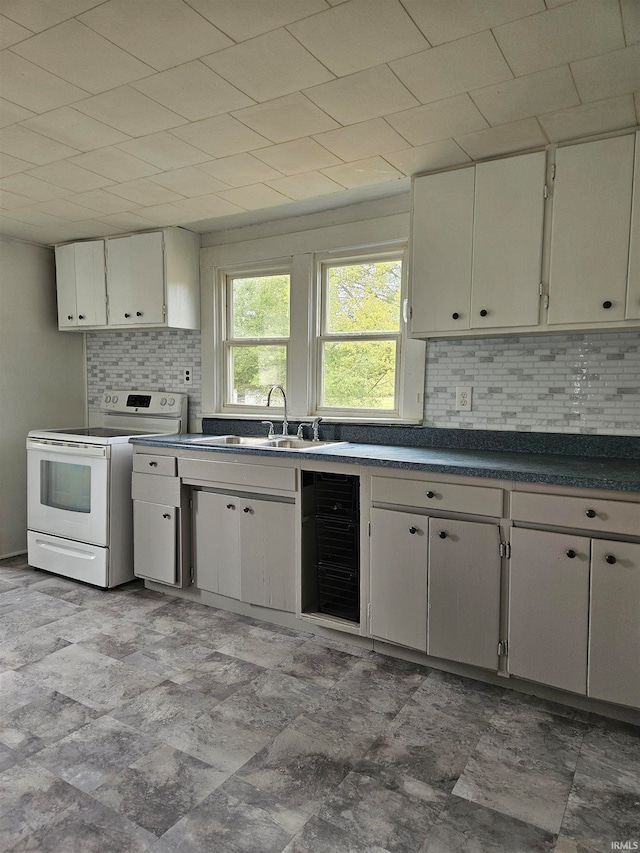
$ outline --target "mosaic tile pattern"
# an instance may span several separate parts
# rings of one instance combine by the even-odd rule
[[[87,373],[89,410],[96,410],[105,389],[122,386],[153,390],[161,390],[187,392],[189,401],[189,418],[198,418],[201,413],[201,361],[200,332],[188,330],[160,330],[156,331],[135,331],[127,332],[87,333]],[[192,384],[185,385],[183,379],[185,368],[193,371]]]
[[[268,624],[144,589],[138,581],[115,590],[100,590],[29,568],[23,556],[0,561],[0,850],[57,853],[205,853],[489,853],[590,853],[612,849],[612,842],[638,842],[640,728],[382,655],[359,647]]]
[[[425,402],[425,426],[433,427],[624,435],[640,435],[640,336],[638,331],[618,331],[565,335],[505,336],[496,338],[444,339],[428,341]],[[457,385],[473,385],[473,408],[471,412],[455,411],[455,389]]]

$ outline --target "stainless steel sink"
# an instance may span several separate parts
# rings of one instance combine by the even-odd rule
[[[312,450],[343,443],[335,440],[315,441],[293,437],[281,436],[276,436],[269,438],[265,436],[212,435],[197,435],[197,436],[182,439],[189,444],[207,446],[251,446],[262,449],[281,450]]]
[[[290,450],[294,449],[303,450],[311,450],[332,445],[344,443],[339,441],[331,440],[319,441],[315,441],[290,437],[270,438],[265,446],[274,449],[283,449]]]
[[[215,435],[209,436],[203,435],[190,438],[184,440],[192,444],[213,445],[234,445],[255,446],[267,444],[268,438],[265,436],[248,436],[226,435]]]

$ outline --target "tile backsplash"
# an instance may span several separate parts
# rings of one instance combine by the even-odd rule
[[[425,398],[425,426],[430,427],[640,436],[640,332],[624,330],[609,332],[434,340],[428,341]],[[176,330],[87,333],[87,365],[89,409],[95,410],[105,389],[121,385],[189,392],[189,418],[198,418],[202,415],[200,332]],[[473,409],[469,412],[455,412],[455,389],[458,384],[473,386]],[[183,384],[184,369],[193,369],[193,384]]]
[[[503,336],[498,338],[442,339],[429,341],[427,349],[425,403],[425,426],[433,427],[624,435],[640,435],[640,334],[636,331],[623,330],[562,335]],[[458,385],[473,387],[472,412],[455,411],[455,390]]]

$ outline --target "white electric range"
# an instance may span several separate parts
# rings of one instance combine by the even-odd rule
[[[104,392],[100,408],[101,426],[30,431],[27,438],[28,559],[31,566],[106,588],[114,587],[134,579],[131,484],[132,446],[128,440],[135,435],[184,433],[187,428],[187,395],[182,393],[118,389]]]

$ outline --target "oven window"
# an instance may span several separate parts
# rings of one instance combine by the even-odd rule
[[[74,512],[91,513],[91,466],[82,464],[41,460],[41,504],[62,510]]]

